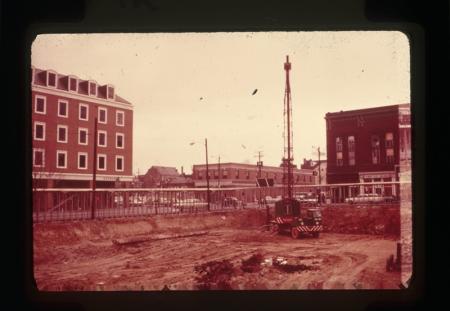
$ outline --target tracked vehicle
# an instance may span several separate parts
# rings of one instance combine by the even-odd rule
[[[271,221],[270,225],[272,231],[277,233],[288,232],[291,234],[292,238],[296,239],[303,236],[310,235],[317,238],[319,237],[320,233],[323,229],[322,222],[322,218],[320,210],[316,208],[301,208],[301,203],[293,198],[290,202],[288,198],[275,203],[275,216]]]

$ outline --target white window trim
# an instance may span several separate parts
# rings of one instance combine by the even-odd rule
[[[34,135],[34,140],[41,141],[45,141],[46,133],[46,124],[43,122],[35,121],[34,124],[34,133],[33,137]],[[36,137],[36,126],[38,125],[42,125],[43,127],[43,138],[40,138]]]
[[[107,169],[107,158],[106,154],[98,154],[97,157],[97,170],[104,171],[108,170]],[[99,162],[99,160],[102,156],[105,160],[104,161],[105,167],[103,169],[99,167],[100,160]]]
[[[124,156],[118,156],[118,154],[115,158],[115,170],[119,172],[123,172],[124,170],[125,163],[124,160]],[[122,161],[122,168],[120,171],[117,167],[117,160],[120,158]]]
[[[68,118],[69,110],[69,102],[66,100],[58,99],[58,116],[61,117]],[[60,103],[65,103],[66,105],[66,115],[64,115],[60,114]]]
[[[107,147],[107,132],[102,130],[99,130],[97,133],[97,146],[102,147]],[[103,145],[100,144],[100,134],[104,134],[105,136],[105,144]]]
[[[56,72],[52,71],[47,71],[47,78],[46,76],[47,80],[46,82],[47,87],[55,89],[57,85],[58,81],[57,82],[58,77]],[[50,74],[54,74],[55,78],[55,85],[50,85],[49,82],[49,76]]]
[[[125,115],[124,111],[121,111],[117,110],[116,113],[116,126],[125,126]],[[122,114],[122,122],[124,123],[120,124],[118,122],[118,115],[121,114]]]
[[[34,108],[35,113],[40,114],[41,114],[45,115],[46,113],[46,96],[38,95],[36,95],[35,98],[35,110]],[[37,108],[37,100],[39,99],[43,99],[44,101],[44,111],[42,112],[38,111]]]
[[[67,167],[67,161],[68,163],[67,155],[67,151],[63,150],[57,150],[56,153],[56,166],[57,168],[61,168],[66,169]],[[58,157],[59,159],[59,154],[64,154],[65,156],[65,161],[64,166],[59,166],[58,159],[59,161]]]
[[[57,125],[57,142],[60,143],[67,143],[68,141],[68,126],[66,125]],[[65,130],[65,140],[60,140],[59,134],[59,130],[60,128],[64,128]]]
[[[107,124],[107,108],[103,107],[98,107],[98,123]],[[105,121],[101,121],[100,118],[100,111],[105,111]]]
[[[78,93],[78,78],[74,76],[69,76],[68,79],[68,91],[72,93]],[[70,79],[75,79],[75,82],[76,90],[74,91],[70,89]]]
[[[87,170],[88,168],[88,153],[86,152],[78,152],[77,159],[77,165],[78,169],[83,170]],[[86,167],[80,167],[80,156],[83,155],[86,157],[86,162],[85,160]]]
[[[124,149],[125,143],[125,137],[124,133],[116,133],[116,148],[119,149]],[[119,147],[117,143],[117,140],[118,136],[122,136],[122,147]]]
[[[88,128],[78,128],[78,144],[81,145],[88,145],[89,139],[89,132]],[[85,131],[86,133],[86,141],[87,142],[83,143],[80,141],[81,135],[80,136],[81,131]]]
[[[78,119],[84,121],[88,121],[89,119],[89,107],[88,105],[83,103],[79,103],[78,115]],[[85,107],[86,109],[86,119],[81,118],[81,107]]]
[[[39,148],[34,148],[33,151],[33,167],[45,167],[45,149]],[[36,165],[35,162],[35,156],[36,152],[42,152],[42,165]]]

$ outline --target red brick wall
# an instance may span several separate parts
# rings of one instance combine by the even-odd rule
[[[98,123],[98,130],[105,130],[107,133],[107,147],[97,147],[98,154],[107,154],[107,171],[97,171],[97,174],[114,175],[132,175],[132,134],[133,114],[132,110],[123,109],[81,100],[60,96],[33,91],[32,94],[32,130],[34,130],[34,121],[45,122],[46,126],[45,131],[45,141],[36,141],[33,134],[32,140],[33,148],[40,148],[45,150],[45,168],[39,168],[36,170],[65,173],[81,173],[92,174],[93,162],[93,147],[94,119],[98,114],[97,107],[103,107],[107,108],[107,124]],[[44,115],[35,113],[35,95],[41,95],[46,97],[46,114]],[[56,150],[63,150],[67,151],[67,169],[56,168]],[[63,143],[57,142],[57,125],[68,125],[68,143]],[[68,101],[68,118],[58,117],[58,99],[62,99]],[[82,145],[78,144],[78,128],[88,128],[88,145]],[[89,105],[88,121],[79,120],[79,102]],[[86,152],[88,155],[87,169],[78,169],[78,152]],[[124,156],[124,172],[115,171],[115,155]],[[125,126],[116,126],[116,110],[124,111],[125,121]],[[124,149],[120,149],[116,148],[116,139],[115,135],[117,132],[124,133]]]
[[[358,172],[381,171],[395,171],[395,164],[399,164],[399,158],[398,115],[398,110],[394,106],[390,111],[386,110],[380,113],[360,114],[364,119],[363,126],[358,126],[358,121],[356,116],[346,116],[344,112],[341,117],[335,117],[328,121],[327,132],[327,179],[328,183],[336,183],[359,182],[358,176]],[[386,163],[385,133],[392,132],[394,136],[394,153],[395,159],[393,164]],[[372,164],[372,156],[371,135],[378,135],[380,139],[380,160],[379,164]],[[348,147],[347,140],[348,136],[355,136],[355,165],[351,167],[348,163]],[[336,161],[336,137],[343,137],[343,166],[337,166]]]

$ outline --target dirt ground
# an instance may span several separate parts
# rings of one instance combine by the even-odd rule
[[[201,215],[164,216],[136,219],[116,219],[34,225],[34,273],[38,289],[46,291],[77,290],[155,290],[244,289],[398,289],[401,281],[400,272],[386,272],[386,258],[395,252],[399,236],[390,234],[349,234],[325,232],[318,239],[307,237],[295,241],[288,235],[277,235],[264,230],[265,212],[257,210],[231,212]],[[118,245],[112,242],[118,239],[127,240],[143,240],[142,242]],[[179,238],[144,241],[149,238],[161,236],[178,235]],[[186,237],[180,236],[199,232],[203,235]]]

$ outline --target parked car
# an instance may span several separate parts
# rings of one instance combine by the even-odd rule
[[[355,197],[350,197],[345,199],[345,202],[348,203],[352,204],[357,203],[377,203],[384,202],[385,200],[383,196],[379,194],[373,193],[369,193],[367,194],[360,194]]]
[[[207,202],[205,202],[201,200],[196,198],[191,198],[193,199],[188,199],[180,200],[176,201],[173,205],[175,207],[194,207],[207,206]]]
[[[317,195],[311,192],[301,192],[294,194],[294,198],[301,202],[301,203],[316,204],[318,203],[318,200]]]
[[[225,197],[223,200],[223,206],[228,207],[232,207],[236,208],[242,206],[242,201],[238,199],[235,197]]]

